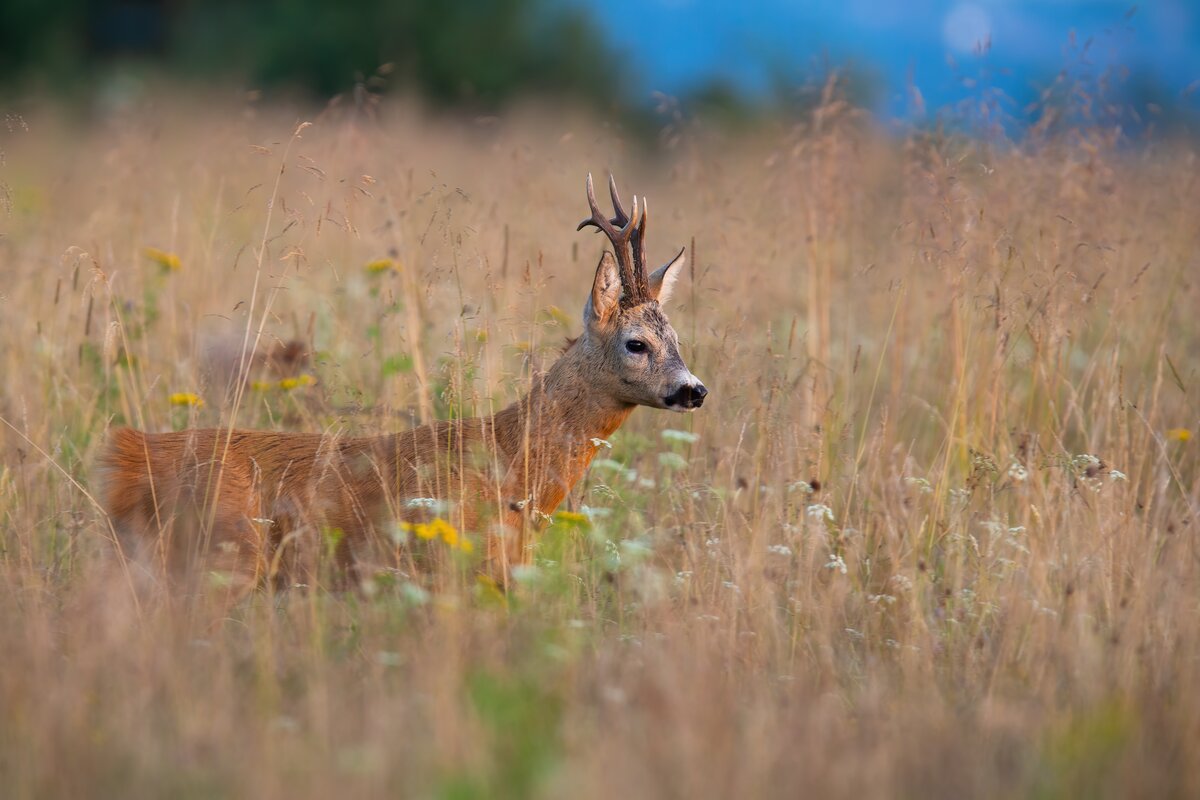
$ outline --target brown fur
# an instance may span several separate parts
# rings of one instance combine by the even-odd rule
[[[247,588],[272,575],[312,581],[324,531],[336,529],[344,534],[336,554],[343,567],[353,570],[357,552],[372,543],[384,543],[397,521],[425,521],[430,513],[413,499],[432,498],[453,502],[449,521],[461,531],[484,535],[488,568],[502,582],[513,564],[526,562],[538,522],[554,511],[585,472],[601,440],[610,436],[638,404],[667,408],[679,386],[701,386],[681,362],[676,336],[655,298],[631,308],[620,307],[622,287],[612,254],[603,254],[584,315],[585,330],[522,399],[491,417],[443,422],[399,433],[370,437],[217,429],[151,434],[124,428],[114,430],[100,464],[105,474],[104,505],[127,544],[166,567],[199,559]],[[632,337],[644,344],[636,354],[627,347]],[[662,275],[652,289],[657,299]]]

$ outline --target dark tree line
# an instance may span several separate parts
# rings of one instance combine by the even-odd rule
[[[581,8],[545,0],[133,0],[0,0],[0,82],[11,84],[30,78],[58,82],[85,79],[96,66],[115,60],[144,60],[187,77],[241,80],[258,87],[300,89],[322,98],[336,94],[385,66],[389,84],[416,89],[435,102],[494,108],[520,93],[566,94],[604,106],[621,102],[626,80],[598,27]]]

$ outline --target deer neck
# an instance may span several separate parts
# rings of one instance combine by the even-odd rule
[[[535,377],[528,395],[495,416],[496,441],[509,457],[512,464],[528,476],[540,510],[550,513],[583,475],[598,450],[629,416],[635,406],[599,392],[592,378],[595,369],[581,344],[575,344],[547,372]]]

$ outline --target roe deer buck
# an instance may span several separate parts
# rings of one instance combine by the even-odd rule
[[[611,435],[638,405],[686,412],[702,405],[707,391],[680,358],[677,336],[661,309],[683,264],[684,250],[654,272],[646,272],[646,205],[635,196],[628,214],[610,177],[613,219],[599,210],[590,174],[586,186],[591,215],[577,227],[594,226],[606,234],[615,252],[603,252],[583,314],[583,332],[546,372],[533,378],[529,394],[491,417],[443,421],[399,433],[365,437],[223,429],[209,429],[153,434],[122,428],[113,430],[101,464],[107,475],[103,503],[124,543],[168,566],[196,556],[246,590],[283,569],[312,564],[296,553],[320,551],[321,531],[342,530],[336,556],[342,567],[354,572],[354,547],[364,541],[384,541],[397,523],[430,520],[429,497],[457,503],[448,518],[462,530],[484,534],[488,567],[498,582],[506,583],[511,565],[525,561],[539,522],[552,513],[584,473],[603,439]]]

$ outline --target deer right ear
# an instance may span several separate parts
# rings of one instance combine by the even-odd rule
[[[652,273],[648,278],[648,287],[650,295],[661,304],[665,305],[682,270],[681,268],[685,262],[685,249],[681,248],[678,254],[669,262]]]
[[[584,310],[584,325],[590,327],[604,324],[614,313],[618,307],[621,294],[621,286],[617,263],[611,252],[605,251],[602,256],[598,265],[591,293]]]

